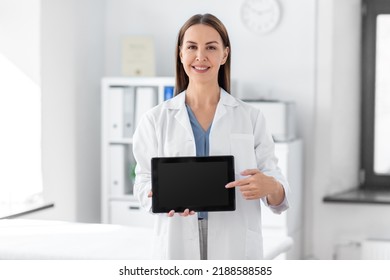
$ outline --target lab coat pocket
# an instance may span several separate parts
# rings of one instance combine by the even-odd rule
[[[231,154],[234,156],[236,177],[240,177],[240,173],[246,169],[252,169],[257,168],[254,145],[254,136],[251,134],[230,134],[230,140]]]
[[[248,259],[263,259],[263,246],[262,244],[263,242],[261,233],[250,230],[247,230],[246,237],[245,258]]]

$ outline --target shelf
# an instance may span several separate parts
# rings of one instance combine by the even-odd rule
[[[136,201],[136,199],[133,195],[129,194],[130,195],[114,196],[110,196],[109,199],[111,201]]]
[[[323,198],[323,202],[332,203],[352,203],[357,204],[355,203],[364,204],[390,204],[390,191],[380,191],[357,188],[355,189],[349,190],[342,192],[326,196]]]
[[[174,85],[175,82],[174,77],[130,77],[132,78],[124,77],[106,77],[108,78],[103,78],[103,87],[141,87],[143,86],[150,87],[157,86]]]
[[[131,139],[115,139],[107,141],[110,143],[108,144],[127,144],[131,145],[133,142],[133,140]]]

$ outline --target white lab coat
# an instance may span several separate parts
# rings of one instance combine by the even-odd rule
[[[288,198],[289,189],[288,184],[277,166],[277,159],[274,154],[274,144],[272,138],[266,131],[265,119],[260,111],[232,96],[222,89],[213,121],[209,137],[209,155],[234,155],[236,179],[241,177],[240,172],[246,169],[257,168],[266,174],[275,177],[285,188],[286,198],[280,206],[270,208],[276,213],[280,213],[288,208]],[[151,157],[196,156],[196,150],[194,138],[185,103],[185,91],[175,97],[160,104],[149,111],[142,118],[133,136],[133,153],[137,163],[134,190],[135,195],[144,209],[151,212],[151,198],[146,197],[151,188]],[[263,259],[261,220],[261,205],[260,200],[244,200],[238,188],[236,188],[236,212],[209,212],[208,219],[208,259]],[[154,230],[153,251],[153,259],[200,259],[199,239],[197,215],[182,217],[178,215],[168,218],[166,214],[156,214],[156,222]],[[267,205],[266,198],[262,200]]]

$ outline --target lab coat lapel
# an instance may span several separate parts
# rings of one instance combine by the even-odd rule
[[[213,121],[213,123],[215,123],[223,117],[227,112],[226,106],[233,107],[237,106],[238,104],[236,100],[229,94],[223,89],[221,87],[220,99],[219,103],[218,103],[215,115]]]
[[[225,107],[221,101],[221,99],[217,106],[213,121],[213,124],[217,123],[217,121],[223,117],[226,113],[226,109]],[[222,99],[222,96],[221,97]]]
[[[184,103],[183,102],[183,106],[181,106],[175,116],[175,119],[185,128],[188,133],[189,138],[193,139],[193,134],[189,118],[187,110]]]
[[[175,118],[185,129],[188,135],[188,139],[193,139],[193,134],[188,114],[185,104],[185,91],[176,96],[175,98],[171,99],[171,102],[168,102],[167,107],[170,109],[177,110],[177,113],[175,114]]]

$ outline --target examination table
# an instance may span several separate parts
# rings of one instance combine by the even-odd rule
[[[0,259],[14,260],[19,259],[29,260],[36,259],[74,259],[78,260],[87,259],[93,260],[94,259],[107,260],[111,259],[122,260],[146,260],[150,258],[152,232],[151,228],[123,226],[122,225],[104,224],[75,223],[69,222],[46,220],[14,219],[4,219],[0,221]],[[280,233],[276,230],[268,229],[263,230],[264,246],[264,259],[274,259],[286,252],[292,247],[293,243],[291,238]]]

